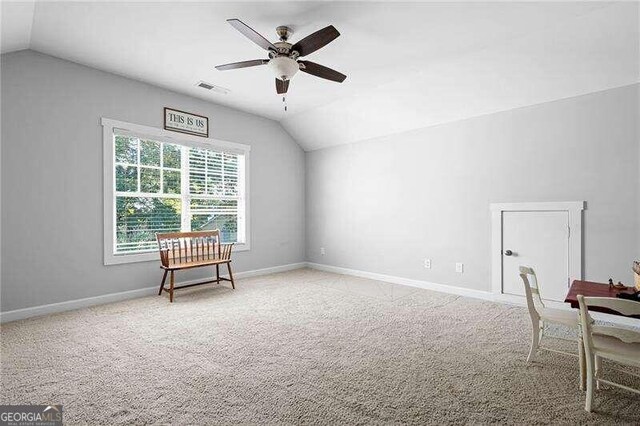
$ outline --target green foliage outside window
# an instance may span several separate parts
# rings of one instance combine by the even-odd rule
[[[137,164],[137,139],[123,136],[115,136],[115,146],[116,162],[118,163]]]
[[[118,165],[116,168],[116,191],[131,192],[136,192],[138,186],[137,167],[133,166],[125,166]]]
[[[140,163],[144,165],[160,167],[161,165],[161,143],[159,142],[147,140],[140,140]]]
[[[117,196],[116,201],[116,249],[121,252],[141,250],[156,250],[156,232],[178,232],[181,228],[181,200],[170,198],[131,197]]]
[[[164,167],[168,167],[173,168],[180,169],[181,165],[181,150],[180,146],[167,144],[164,144],[163,149],[163,157]]]
[[[160,169],[151,168],[145,167],[140,167],[140,192],[147,193],[156,193],[160,192],[161,182],[160,178],[161,174]]]

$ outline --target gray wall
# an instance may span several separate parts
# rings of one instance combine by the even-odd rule
[[[584,213],[584,258],[586,279],[602,281],[612,277],[628,282],[632,281],[630,266],[633,259],[639,257],[638,234],[640,223],[638,180],[639,137],[638,128],[638,84],[606,91],[480,117],[363,142],[306,153],[307,217],[307,257],[309,261],[360,270],[490,291],[490,202],[587,201],[587,209]],[[455,273],[455,262],[465,262],[464,275]],[[432,270],[422,268],[425,257],[432,258]],[[320,256],[320,247],[326,248],[326,256]]]
[[[234,254],[235,271],[251,270],[304,261],[304,152],[276,122],[31,51],[22,51],[1,56],[2,146],[2,311],[11,310],[158,285],[161,276],[157,261],[103,267],[102,152],[102,129],[98,121],[103,117],[162,128],[163,107],[167,106],[209,116],[212,137],[251,145],[251,251]],[[183,279],[195,278],[187,273]]]
[[[639,89],[637,85],[466,120],[364,142],[306,153],[306,193],[305,188],[305,154],[276,122],[30,51],[1,55],[2,218],[1,309],[5,311],[158,285],[159,271],[156,261],[103,267],[102,166],[102,137],[100,116],[161,128],[164,105],[210,116],[212,137],[251,145],[251,251],[237,253],[234,260],[238,272],[304,261],[305,247],[308,261],[484,290],[490,289],[490,202],[586,200],[585,223],[585,277],[603,281],[610,276],[631,281],[630,261],[640,257],[640,196]],[[466,263],[463,276],[453,272],[456,260]],[[432,270],[422,268],[424,257],[432,258]],[[326,247],[326,256],[319,255],[319,247]]]

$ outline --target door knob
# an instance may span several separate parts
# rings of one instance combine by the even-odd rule
[[[513,252],[511,250],[507,250],[503,253],[507,256],[512,256]]]

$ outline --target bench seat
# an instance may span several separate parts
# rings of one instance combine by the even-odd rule
[[[180,270],[193,268],[205,266],[210,266],[228,263],[231,259],[210,259],[206,260],[187,262],[170,262],[168,266],[161,265],[161,269],[174,270]]]

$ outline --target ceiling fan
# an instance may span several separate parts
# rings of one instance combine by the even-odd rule
[[[221,71],[263,65],[268,65],[273,71],[275,75],[276,91],[279,95],[287,93],[290,80],[299,70],[318,77],[341,83],[346,79],[346,75],[324,66],[310,61],[297,59],[306,56],[318,50],[337,38],[340,34],[332,24],[312,34],[293,44],[287,41],[292,34],[292,30],[285,26],[276,27],[276,32],[279,37],[279,42],[272,43],[247,25],[238,19],[228,19],[227,21],[237,30],[259,46],[268,51],[268,59],[257,59],[215,66]]]

